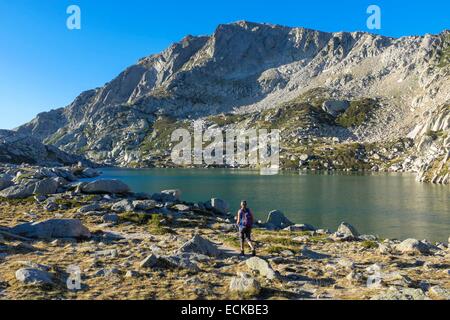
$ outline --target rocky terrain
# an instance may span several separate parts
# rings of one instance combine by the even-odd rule
[[[73,165],[81,162],[87,165],[94,165],[91,161],[87,160],[82,156],[73,155],[62,151],[55,146],[43,144],[40,140],[28,135],[8,130],[0,130],[0,163],[5,163],[20,164],[24,163],[45,166],[54,166]]]
[[[233,216],[229,211],[226,201],[217,198],[197,203],[184,202],[180,190],[167,190],[151,194],[133,193],[127,185],[117,180],[96,180],[97,171],[80,166],[52,168],[9,165],[0,167],[0,299],[231,299],[365,299],[450,300],[450,251],[448,243],[431,243],[425,240],[408,239],[404,241],[378,238],[371,235],[361,235],[354,226],[344,222],[333,232],[305,224],[293,224],[278,210],[270,211],[266,221],[258,221],[253,233],[257,246],[257,257],[238,255],[239,246]],[[17,195],[16,189],[34,190]]]
[[[360,32],[345,32],[329,33],[306,29],[242,21],[219,26],[211,36],[189,36],[160,53],[145,57],[102,87],[82,93],[67,107],[40,114],[32,121],[16,129],[19,133],[32,136],[70,153],[84,155],[98,163],[137,167],[170,166],[170,134],[174,128],[190,127],[192,120],[203,119],[211,126],[236,126],[242,128],[270,127],[282,130],[282,168],[325,170],[381,170],[417,172],[419,181],[449,183],[450,32],[446,31],[436,35],[412,36],[398,39]]]

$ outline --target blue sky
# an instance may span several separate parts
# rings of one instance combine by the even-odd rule
[[[444,0],[369,0],[314,1],[308,0],[244,0],[208,1],[204,0],[176,1],[130,0],[124,1],[84,0],[0,0],[0,128],[10,129],[31,120],[37,113],[68,105],[81,91],[101,86],[140,58],[160,51],[189,34],[196,35],[212,33],[218,24],[242,20],[306,27],[326,31],[366,31],[367,7],[371,4],[377,4],[382,10],[382,29],[377,32],[388,36],[421,35],[427,33],[437,33],[450,28],[450,1]],[[67,7],[74,4],[81,8],[81,30],[68,30],[66,26]]]

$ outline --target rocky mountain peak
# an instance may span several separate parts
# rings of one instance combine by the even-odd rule
[[[352,101],[379,100],[380,107],[370,112],[358,126],[350,127],[342,137],[343,129],[338,126],[333,130],[338,137],[362,142],[390,140],[405,137],[418,125],[426,123],[449,98],[450,37],[447,29],[438,35],[431,35],[394,38],[362,32],[328,32],[243,21],[219,25],[211,36],[187,36],[160,53],[143,58],[102,87],[82,93],[67,107],[38,115],[35,119],[17,129],[19,133],[29,134],[69,152],[84,154],[97,161],[127,165],[130,161],[140,161],[143,146],[150,137],[157,136],[155,122],[164,117],[180,121],[231,113],[251,116],[283,105],[311,92],[317,93],[307,101],[318,101],[326,99]],[[302,131],[301,122],[292,124]]]

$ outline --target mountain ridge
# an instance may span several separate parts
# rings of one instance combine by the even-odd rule
[[[160,53],[145,57],[126,69],[115,78],[101,87],[83,92],[67,107],[40,114],[30,122],[15,129],[20,133],[31,135],[68,152],[86,155],[94,161],[125,166],[143,161],[148,155],[143,153],[142,146],[150,137],[157,135],[155,124],[162,116],[181,121],[212,117],[225,113],[250,115],[277,108],[281,105],[323,87],[329,101],[360,101],[364,99],[376,99],[380,104],[364,122],[346,129],[350,133],[342,136],[342,126],[337,124],[331,130],[336,130],[336,138],[350,142],[370,143],[379,141],[383,142],[411,136],[412,132],[424,132],[420,128],[432,122],[431,115],[450,100],[449,84],[450,31],[444,31],[437,35],[412,36],[395,38],[362,32],[325,32],[302,28],[239,21],[234,23],[219,25],[211,36],[187,36]],[[439,144],[439,156],[448,151],[447,140],[438,138],[433,144]],[[423,136],[411,137],[419,145]],[[448,132],[447,119],[440,131]],[[419,171],[420,169],[407,168],[406,170]]]

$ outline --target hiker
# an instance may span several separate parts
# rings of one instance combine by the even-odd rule
[[[247,207],[247,203],[244,199],[241,203],[241,207],[237,214],[237,225],[239,229],[240,242],[241,248],[241,255],[244,256],[244,245],[245,239],[252,250],[252,255],[255,256],[256,252],[251,240],[251,232],[253,224],[254,218],[252,211]]]

